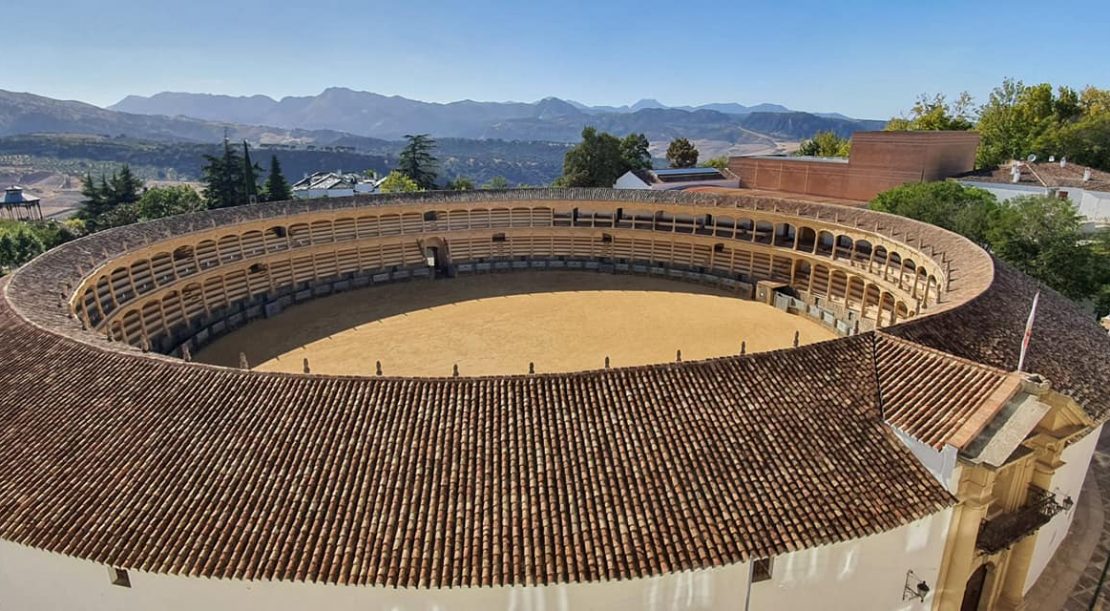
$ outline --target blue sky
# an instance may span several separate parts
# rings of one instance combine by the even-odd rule
[[[841,112],[858,117],[884,118],[907,111],[918,93],[970,91],[979,103],[1005,75],[1032,82],[1110,87],[1110,40],[1105,1],[887,2],[730,1],[707,3],[608,0],[437,1],[388,2],[332,0],[296,1],[147,1],[8,0],[0,11],[6,38],[0,50],[0,88],[108,105],[131,93],[148,95],[164,90],[280,96],[314,94],[332,85],[432,101],[465,99],[530,101],[552,95],[594,104],[622,104],[649,97],[673,105],[715,102],[773,102],[804,110]]]

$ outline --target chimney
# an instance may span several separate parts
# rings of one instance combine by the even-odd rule
[[[1061,168],[1062,168],[1066,167],[1066,163],[1067,163],[1066,157],[1062,157],[1060,160],[1059,164]]]
[[[1048,160],[1050,163],[1056,161],[1054,155],[1050,155]]]
[[[1086,168],[1085,170],[1084,168],[1083,178],[1083,182],[1089,182],[1091,178],[1091,170],[1090,168]]]
[[[1016,164],[1012,166],[1011,173],[1011,182],[1016,183],[1020,182],[1021,174],[1021,170],[1019,165]]]

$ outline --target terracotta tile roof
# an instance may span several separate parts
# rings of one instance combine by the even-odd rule
[[[962,448],[976,436],[1020,388],[1021,382],[1017,375],[960,358],[879,332],[876,336],[876,368],[881,402],[886,420],[913,437],[937,449],[947,444]]]
[[[939,511],[954,501],[885,425],[880,403],[890,421],[932,443],[972,436],[983,417],[975,395],[999,396],[1014,365],[1034,284],[956,235],[911,221],[859,210],[763,198],[633,191],[540,191],[338,199],[245,206],[112,230],[55,248],[0,286],[0,538],[117,566],[189,575],[405,586],[470,586],[620,579],[718,565],[866,536]],[[759,209],[829,219],[920,244],[952,267],[945,301],[917,320],[871,333],[790,350],[699,362],[559,375],[446,379],[361,378],[268,374],[184,363],[105,341],[68,316],[60,301],[95,264],[143,243],[198,229],[302,212],[393,204],[500,200],[648,202]],[[1110,339],[1079,309],[1049,290],[1043,298],[1027,369],[1044,375],[1098,419],[1110,413]],[[981,364],[946,358],[940,351]]]
[[[1104,421],[1110,413],[1110,338],[1093,316],[1071,301],[996,259],[994,281],[990,290],[967,303],[945,312],[887,329],[889,333],[987,365],[1005,370],[1016,370],[1024,329],[1034,295],[1039,288],[1042,293],[1024,370],[1047,377],[1053,388],[1070,396],[1096,421]]]
[[[1021,175],[1017,184],[1021,185],[1051,188],[1080,188],[1095,191],[1110,191],[1110,173],[1069,162],[1062,167],[1058,162],[1041,161],[1032,163],[1020,162]],[[961,174],[957,178],[963,181],[972,181],[1013,184],[1012,177],[1012,166],[1006,165]],[[1085,170],[1090,172],[1090,179],[1085,182],[1084,177]]]
[[[947,507],[953,500],[893,437],[874,405],[871,337],[863,336],[781,352],[695,363],[561,375],[463,379],[368,379],[266,374],[186,364],[99,350],[30,326],[3,304],[0,314],[0,372],[0,538],[94,561],[150,571],[229,578],[298,580],[402,586],[468,586],[619,579],[711,566],[846,540],[893,528]]]

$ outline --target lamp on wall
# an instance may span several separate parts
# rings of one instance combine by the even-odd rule
[[[926,582],[915,575],[912,570],[908,570],[906,575],[906,579],[904,584],[903,601],[914,599],[924,602],[926,597],[930,591],[930,587]]]

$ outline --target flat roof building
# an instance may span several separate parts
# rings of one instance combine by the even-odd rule
[[[852,137],[852,150],[848,159],[798,156],[764,156],[730,157],[728,169],[738,177],[740,187],[788,194],[807,195],[858,203],[867,202],[881,192],[907,183],[940,180],[973,170],[980,135],[969,131],[880,132],[857,132]]]
[[[643,169],[631,170],[619,177],[613,187],[617,189],[683,190],[693,187],[714,187],[735,188],[739,187],[739,181],[727,170],[722,171],[712,167],[691,167],[693,168]]]

